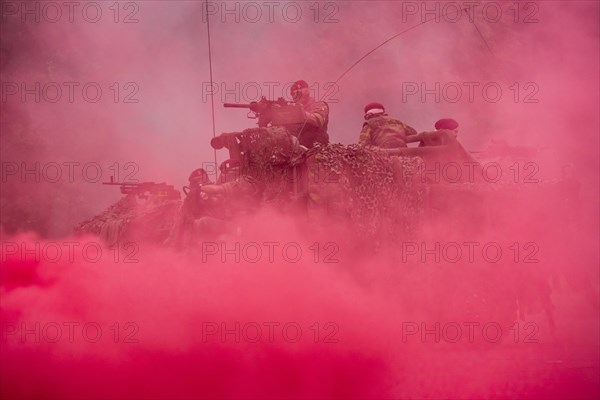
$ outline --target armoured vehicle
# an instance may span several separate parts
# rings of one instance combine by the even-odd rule
[[[211,218],[214,226],[234,220],[233,202],[242,208],[263,205],[274,206],[281,210],[288,210],[314,218],[325,215],[349,219],[356,233],[364,238],[389,237],[413,231],[420,224],[428,206],[429,182],[423,176],[425,159],[440,161],[456,154],[467,160],[472,160],[456,140],[438,148],[420,148],[392,151],[356,145],[345,146],[340,144],[320,145],[308,149],[300,145],[294,133],[302,129],[303,113],[300,106],[290,104],[281,98],[276,101],[263,100],[247,104],[225,104],[225,107],[248,108],[252,117],[258,119],[258,127],[230,133],[223,133],[211,139],[211,146],[217,150],[226,149],[230,157],[220,165],[218,179],[214,184],[200,168],[190,175],[190,185],[183,188],[184,200],[180,200],[177,192],[171,185],[150,183],[135,184],[104,182],[108,185],[120,185],[124,198],[103,213],[78,225],[77,232],[100,235],[110,245],[123,241],[139,239],[139,235],[154,242],[187,246],[201,227],[207,228],[207,223],[194,223],[197,219]],[[227,208],[218,206],[225,196],[230,197]]]
[[[366,244],[377,250],[391,251],[392,259],[399,260],[406,248],[403,243],[421,238],[438,243],[442,240],[459,242],[466,237],[481,239],[493,231],[498,242],[514,240],[521,251],[535,261],[536,249],[531,239],[537,235],[538,219],[564,212],[572,205],[572,187],[565,191],[565,180],[543,183],[529,176],[531,185],[524,185],[512,175],[498,175],[499,162],[491,167],[477,160],[463,148],[455,136],[442,132],[426,134],[418,147],[384,150],[370,146],[330,144],[304,148],[292,133],[302,124],[302,112],[283,100],[269,101],[263,98],[259,103],[224,106],[250,109],[251,117],[258,119],[258,127],[218,135],[211,140],[212,148],[228,150],[229,158],[221,164],[217,181],[212,183],[203,169],[194,170],[189,178],[189,185],[183,188],[184,198],[170,185],[149,183],[131,185],[107,182],[112,185],[120,185],[124,198],[101,214],[77,226],[77,232],[99,235],[110,245],[131,241],[142,241],[178,248],[192,248],[204,240],[236,233],[236,218],[264,207],[272,207],[284,213],[293,213],[317,229],[324,223],[347,226],[345,239],[349,245]],[[498,305],[491,311],[497,320],[499,308],[507,321],[511,321],[518,310],[522,318],[526,310],[545,310],[548,320],[552,321],[548,271],[526,265],[511,276],[506,287],[500,288],[489,277],[490,269],[453,270],[451,284],[460,295],[440,302],[440,307],[464,309],[468,316],[477,317],[492,304]],[[549,196],[565,198],[565,209],[545,208],[543,199]],[[461,287],[461,274],[477,275],[481,286]],[[531,208],[532,202],[539,204],[534,215],[515,212],[522,204]],[[516,259],[496,267],[505,269],[515,265]],[[512,238],[513,232],[522,232],[524,237]],[[526,290],[534,285],[537,289],[533,292]]]

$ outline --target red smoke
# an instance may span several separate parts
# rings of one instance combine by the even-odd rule
[[[221,102],[248,101],[241,89],[249,83],[278,83],[273,96],[284,96],[283,85],[301,78],[318,85],[321,96],[329,96],[331,142],[356,143],[362,120],[362,106],[371,101],[382,101],[390,113],[420,130],[431,130],[436,119],[450,116],[460,122],[459,138],[466,149],[481,151],[495,138],[503,158],[491,152],[474,155],[501,164],[510,184],[515,161],[521,174],[515,184],[525,190],[526,162],[537,164],[536,176],[549,188],[561,179],[562,166],[569,163],[581,190],[575,204],[553,189],[517,198],[498,188],[485,203],[473,198],[441,197],[444,211],[430,217],[418,236],[399,238],[376,250],[370,241],[355,240],[345,224],[324,220],[318,235],[301,218],[267,210],[241,221],[242,230],[182,252],[142,243],[110,250],[95,237],[73,237],[72,226],[99,213],[119,197],[77,170],[71,182],[66,167],[58,183],[14,173],[13,165],[98,163],[105,181],[117,169],[121,178],[135,170],[133,178],[182,184],[191,170],[213,160],[210,99],[205,90],[208,82],[207,38],[201,3],[138,2],[137,23],[114,23],[110,4],[102,4],[104,18],[94,25],[81,20],[24,24],[3,0],[0,74],[6,99],[2,98],[2,213],[0,398],[597,398],[599,383],[598,256],[599,6],[592,2],[528,2],[515,18],[510,3],[502,3],[503,19],[497,24],[475,17],[477,28],[465,18],[455,23],[430,22],[396,38],[365,59],[334,86],[328,86],[361,56],[393,35],[422,21],[404,2],[358,2],[320,3],[319,21],[329,16],[338,22],[314,23],[315,11],[304,4],[305,17],[295,24],[275,15],[275,22],[221,21],[218,13],[211,16],[217,134],[251,126],[242,111],[222,109]],[[14,82],[33,87],[36,82],[95,82],[104,89],[102,101],[22,101],[19,95],[6,94]],[[464,96],[457,102],[421,96],[422,87],[433,89],[436,85],[479,83],[474,102]],[[499,84],[504,94],[499,102],[485,101],[479,88],[490,82]],[[498,245],[505,253],[497,263],[481,250]],[[120,2],[120,21],[135,10]],[[458,263],[449,260],[457,247],[464,252]],[[122,101],[138,87],[133,103]],[[119,90],[119,102],[113,102],[115,81]],[[223,97],[223,84],[236,92]],[[537,23],[523,23],[527,16],[538,19]],[[528,94],[538,102],[523,102]]]
[[[253,228],[246,234],[227,238],[226,242],[203,242],[201,252],[176,253],[142,245],[135,254],[102,248],[102,257],[97,260],[97,238],[72,239],[72,254],[65,250],[68,246],[18,235],[3,242],[2,288],[3,366],[3,397],[86,397],[119,398],[128,397],[185,398],[191,394],[206,397],[319,397],[348,398],[415,397],[571,398],[594,397],[593,358],[597,329],[589,319],[597,294],[592,288],[573,286],[577,276],[590,273],[587,267],[571,264],[566,286],[554,294],[552,301],[569,305],[570,311],[555,309],[556,328],[552,327],[543,307],[553,269],[554,263],[530,264],[511,262],[512,255],[498,263],[485,262],[476,250],[474,262],[451,263],[428,254],[426,264],[411,253],[353,255],[338,237],[329,240],[343,245],[326,262],[322,252],[316,259],[313,244],[294,231],[295,222],[277,214],[264,214],[251,220],[282,220],[282,229]],[[489,303],[470,309],[468,291],[485,297]],[[551,253],[541,240],[541,261],[557,255],[557,263],[567,257]],[[515,321],[517,293],[524,318]],[[36,263],[35,254],[47,255]],[[582,252],[580,262],[590,262]],[[295,251],[281,252],[286,245]],[[566,282],[563,275],[554,278]]]

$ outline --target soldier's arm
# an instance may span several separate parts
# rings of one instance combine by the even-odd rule
[[[419,142],[423,139],[423,132],[419,133],[418,133],[407,135],[405,140],[407,144],[408,143]]]
[[[308,110],[305,111],[306,123],[311,126],[318,128],[322,128],[326,123],[328,119],[328,112],[329,112],[327,104],[323,102],[318,102],[312,107]]]
[[[438,143],[440,135],[440,131],[425,131],[418,134],[419,138],[422,143],[422,146],[434,146]]]
[[[436,131],[429,131],[422,132],[418,134],[418,140],[422,141],[423,145],[428,146],[441,146],[450,144],[456,141],[456,137],[457,135],[455,131],[445,130],[438,130]],[[418,141],[412,136],[407,136],[407,142]]]
[[[205,185],[201,187],[201,191],[207,194],[208,195],[217,196],[221,196],[225,195],[226,191],[226,187],[227,183],[219,185]]]
[[[404,124],[405,132],[406,136],[409,137],[407,136],[417,135],[417,131],[415,129],[408,125]]]
[[[237,197],[247,195],[253,195],[257,193],[258,189],[256,179],[249,176],[244,176],[234,180],[218,185],[205,185],[201,187],[201,190],[209,196],[226,197]]]
[[[369,145],[371,142],[371,130],[368,124],[364,122],[361,132],[359,136],[359,144],[362,145]]]

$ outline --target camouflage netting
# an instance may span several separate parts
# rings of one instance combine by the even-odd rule
[[[308,193],[311,200],[329,209],[334,208],[347,214],[359,235],[369,238],[387,239],[394,241],[411,234],[416,230],[422,219],[424,208],[425,189],[418,179],[414,179],[422,166],[422,159],[415,157],[398,157],[390,156],[371,147],[335,144],[327,146],[317,146],[309,152],[309,166]]]
[[[246,151],[243,167],[247,167],[247,170],[254,171],[292,164],[300,159],[301,153],[298,149],[295,149],[293,138],[284,127],[269,127],[267,128],[253,128],[244,130],[239,136],[241,147]]]
[[[379,151],[375,148],[356,145],[345,146],[338,144],[323,146],[318,145],[307,153],[294,146],[293,139],[283,127],[264,128],[247,129],[239,136],[242,147],[245,151],[243,169],[246,179],[259,186],[264,202],[284,204],[290,200],[291,182],[303,180],[299,190],[314,204],[326,206],[328,213],[348,216],[358,235],[372,238],[378,235],[391,238],[412,234],[421,221],[424,203],[424,189],[418,179],[412,179],[423,165],[419,157],[393,157]],[[306,164],[308,169],[296,168],[302,164]]]
[[[284,127],[268,127],[247,129],[242,132],[239,137],[241,145],[245,152],[243,159],[242,170],[244,174],[244,179],[260,187],[263,199],[271,203],[281,203],[289,200],[290,186],[294,179],[294,168],[304,162],[304,153]]]
[[[81,234],[92,234],[100,237],[110,248],[118,242],[145,240],[160,243],[166,239],[174,223],[176,215],[181,203],[180,201],[152,198],[140,204],[134,195],[127,195],[103,212],[90,220],[81,223],[75,227],[75,232]]]

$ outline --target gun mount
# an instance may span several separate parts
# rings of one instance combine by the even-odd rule
[[[112,175],[109,182],[102,182],[103,185],[115,186],[119,186],[122,194],[127,195],[135,195],[141,199],[147,199],[150,194],[155,195],[162,196],[166,199],[171,200],[181,200],[180,192],[175,189],[173,185],[168,185],[164,182],[160,183],[150,182],[133,183],[125,182],[115,182]]]
[[[266,127],[270,125],[275,126],[286,126],[300,124],[304,124],[305,120],[304,112],[301,106],[287,101],[281,97],[274,101],[268,100],[264,96],[258,101],[254,101],[247,104],[224,103],[224,108],[238,108],[249,109],[248,118],[253,119],[258,119],[257,123],[259,127]]]

